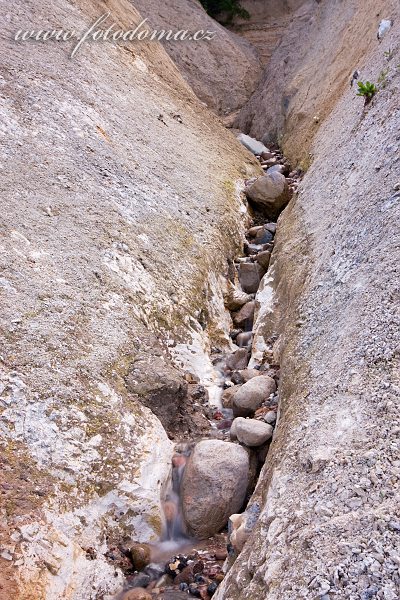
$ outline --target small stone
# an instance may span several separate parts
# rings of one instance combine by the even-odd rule
[[[267,231],[269,231],[274,234],[276,233],[277,224],[273,222],[263,225]]]
[[[240,310],[232,315],[233,321],[236,326],[244,329],[251,330],[253,325],[255,308],[255,301],[253,300],[244,305]]]
[[[377,34],[377,36],[379,40],[383,39],[384,35],[391,29],[393,22],[392,20],[388,19],[382,19],[380,23]]]
[[[248,364],[250,357],[249,348],[240,348],[229,356],[226,360],[226,365],[227,369],[232,371],[237,370],[242,370],[246,368]]]
[[[283,174],[286,170],[283,164],[275,164],[274,165],[269,167],[266,172],[268,174],[277,172]]]
[[[231,378],[232,383],[235,385],[240,385],[244,383],[245,382],[243,377],[239,371],[235,371],[237,372],[232,373]]]
[[[207,591],[210,596],[213,596],[216,591],[218,587],[218,585],[216,582],[212,582],[207,588]]]
[[[224,293],[224,302],[227,309],[231,311],[237,311],[239,309],[253,298],[244,292],[236,287],[231,281],[228,281],[226,290]]]
[[[262,267],[264,271],[267,271],[269,266],[271,256],[271,252],[270,250],[266,250],[261,252],[257,254],[256,259],[257,263]]]
[[[259,233],[263,231],[264,227],[264,226],[260,225],[262,226],[255,226],[251,228],[247,231],[247,235],[250,237],[254,237]]]
[[[215,559],[219,561],[225,560],[227,557],[227,553],[226,549],[221,549],[223,550],[217,550],[215,553]]]
[[[269,243],[273,240],[273,235],[270,231],[266,230],[263,226],[262,231],[260,231],[254,238],[254,244],[259,245],[261,245]]]
[[[262,445],[272,437],[273,431],[272,426],[264,422],[253,419],[247,419],[239,417],[235,419],[236,429],[236,434],[238,441],[250,447],[256,447]]]
[[[145,588],[150,584],[151,578],[148,574],[144,573],[138,573],[138,574],[131,576],[127,577],[127,583],[128,581],[130,587],[133,588]]]
[[[193,596],[198,597],[200,598],[201,596],[200,591],[195,583],[193,583],[189,585],[189,593]]]
[[[174,581],[175,585],[176,585],[183,583],[190,585],[189,584],[194,582],[195,578],[194,570],[193,569],[193,565],[188,565],[183,569],[181,573],[180,573],[176,576]]]
[[[255,155],[261,155],[269,151],[262,143],[255,139],[245,134],[242,133],[237,136],[238,141],[243,145],[251,152]]]
[[[277,418],[277,413],[274,411],[268,411],[263,417],[263,419],[266,423],[271,424],[275,423]]]
[[[146,591],[145,589],[140,588],[137,588],[129,590],[128,591],[124,593],[121,599],[122,600],[152,600],[152,598],[151,594]]]
[[[179,590],[182,591],[188,591],[189,589],[189,585],[186,583],[181,583],[179,586]]]
[[[266,161],[270,159],[275,157],[275,155],[274,153],[270,151],[265,151],[267,152],[262,152],[260,156],[263,161]]]

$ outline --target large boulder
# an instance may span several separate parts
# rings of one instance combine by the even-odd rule
[[[270,395],[276,391],[276,384],[273,378],[266,376],[262,376],[252,378],[238,389],[234,396],[232,405],[235,417],[241,416],[243,417],[252,416],[255,412]]]
[[[203,539],[210,537],[222,529],[226,524],[230,515],[240,509],[244,500],[248,483],[249,473],[249,459],[248,452],[239,445],[218,440],[203,440],[196,445],[186,467],[182,485],[182,503],[184,519],[190,533],[198,538]]]
[[[247,419],[239,417],[233,421],[235,425],[234,431],[238,441],[250,447],[256,447],[262,445],[272,437],[273,432],[273,428],[270,424],[254,419]]]
[[[275,172],[268,172],[246,187],[245,191],[248,199],[261,208],[266,217],[272,219],[276,219],[282,210],[290,200],[290,191],[285,177],[281,173]]]

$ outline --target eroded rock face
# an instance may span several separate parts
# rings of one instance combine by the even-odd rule
[[[173,31],[187,29],[192,32],[201,30],[215,32],[212,40],[171,42],[163,42],[167,51],[198,97],[212,109],[223,115],[236,111],[242,107],[256,88],[262,71],[258,55],[253,46],[242,37],[227,29],[208,16],[201,4],[195,0],[165,0],[161,3],[156,0],[131,0],[135,6],[143,16],[148,17],[150,24],[158,29],[172,29]]]
[[[13,37],[18,28],[43,27],[50,17],[66,30],[85,31],[99,16],[98,2],[75,2],[43,0],[21,6],[8,5],[5,33],[1,40],[2,92],[8,97],[1,105],[2,147],[8,166],[0,174],[2,195],[1,258],[1,387],[2,435],[1,471],[7,475],[0,544],[10,555],[0,574],[3,595],[13,598],[56,599],[68,593],[71,600],[88,600],[92,595],[114,594],[121,580],[105,560],[106,536],[144,541],[156,540],[161,530],[160,488],[169,474],[172,446],[158,418],[126,386],[138,355],[157,363],[160,348],[167,363],[174,347],[209,348],[223,300],[213,301],[208,282],[224,272],[226,255],[234,255],[241,234],[240,213],[243,206],[235,182],[255,167],[252,157],[199,103],[160,45],[103,42],[84,45],[75,59],[70,59],[71,43],[14,43]],[[121,0],[112,4],[112,19],[125,31],[142,20],[130,3]],[[203,329],[199,316],[208,304],[210,317]],[[153,392],[144,386],[143,391],[150,405]],[[204,202],[212,197],[212,211]]]
[[[271,268],[274,277],[259,291],[257,303],[261,307],[255,325],[255,339],[267,342],[271,335],[277,336],[272,353],[280,364],[279,423],[252,501],[260,502],[260,515],[252,533],[214,598],[221,600],[297,600],[301,598],[365,598],[373,594],[396,599],[400,582],[393,558],[398,556],[397,503],[395,488],[400,480],[398,457],[399,413],[398,297],[398,224],[400,217],[398,190],[398,77],[392,70],[384,90],[366,111],[346,79],[362,54],[364,75],[380,76],[383,43],[397,50],[400,28],[398,4],[384,1],[380,3],[380,15],[366,10],[372,3],[342,2],[337,18],[327,18],[335,3],[309,3],[324,12],[323,28],[319,17],[312,22],[318,32],[315,39],[304,18],[303,24],[311,38],[297,40],[306,59],[300,72],[292,62],[293,87],[287,88],[296,94],[289,103],[290,121],[288,126],[289,152],[304,150],[304,133],[314,127],[307,117],[307,106],[313,106],[318,94],[325,111],[325,89],[336,106],[320,125],[312,144],[315,160],[303,178],[302,192],[280,217]],[[380,45],[375,36],[382,15],[394,18],[394,25]],[[262,99],[267,123],[270,106],[267,94]],[[298,52],[288,43],[280,48],[290,52]],[[342,51],[327,52],[339,45]],[[314,58],[323,49],[320,62]],[[376,164],[376,156],[386,157]]]
[[[191,533],[201,539],[209,537],[222,529],[227,522],[229,515],[239,510],[243,503],[248,485],[249,473],[249,457],[247,451],[237,444],[216,440],[203,440],[196,445],[186,467],[182,487],[182,504],[185,521]]]

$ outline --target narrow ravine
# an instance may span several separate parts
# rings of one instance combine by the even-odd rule
[[[279,364],[274,364],[271,349],[265,347],[262,353],[253,346],[254,326],[262,302],[260,285],[268,271],[279,215],[297,189],[301,171],[290,171],[290,166],[278,149],[267,149],[259,142],[241,134],[238,139],[259,159],[265,175],[245,182],[245,188],[252,225],[246,232],[242,254],[228,264],[227,289],[224,301],[232,321],[231,337],[233,351],[227,355],[215,348],[210,358],[217,372],[221,387],[219,408],[207,406],[203,411],[210,425],[209,430],[198,439],[188,439],[184,436],[176,445],[171,467],[171,476],[163,495],[164,527],[159,542],[155,544],[133,543],[129,548],[123,545],[110,548],[107,557],[111,563],[122,569],[126,576],[124,588],[116,598],[120,600],[177,600],[194,597],[210,600],[242,549],[259,515],[260,507],[249,502],[261,469],[266,459],[277,421],[279,402]]]

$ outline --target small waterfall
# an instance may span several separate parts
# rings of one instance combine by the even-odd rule
[[[186,463],[191,451],[191,446],[188,444],[179,444],[176,448],[176,452],[172,460],[172,472],[168,490],[167,490],[163,504],[164,518],[165,516],[164,530],[161,537],[161,546],[172,549],[179,548],[182,544],[186,545],[190,539],[186,532],[182,511],[181,500],[181,486]]]

